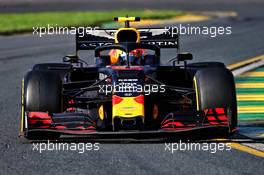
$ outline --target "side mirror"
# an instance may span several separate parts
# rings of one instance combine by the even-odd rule
[[[188,52],[182,52],[184,53],[179,53],[177,56],[178,61],[181,61],[192,60],[193,58],[192,54]]]
[[[63,57],[63,62],[67,62],[76,63],[78,62],[78,56],[76,55],[67,55]]]

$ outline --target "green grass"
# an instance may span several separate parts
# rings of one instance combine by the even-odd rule
[[[15,14],[10,13],[8,14],[0,14],[0,34],[8,34],[28,32],[32,32],[34,27],[47,27],[47,25],[54,26],[68,27],[75,26],[73,27],[82,26],[99,26],[104,23],[113,20],[113,17],[122,16],[139,16],[145,19],[164,19],[171,18],[177,16],[183,15],[184,13],[179,11],[169,10],[116,10],[114,11],[87,11],[79,12],[81,11],[71,12],[50,12],[28,13]]]
[[[241,120],[263,120],[264,118],[264,114],[262,113],[242,113],[238,114],[238,119]]]
[[[261,88],[236,88],[236,93],[239,94],[263,94],[264,90]]]

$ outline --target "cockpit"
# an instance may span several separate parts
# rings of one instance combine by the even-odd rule
[[[145,65],[154,66],[159,65],[160,61],[160,51],[159,47],[153,45],[136,43],[122,43],[118,44],[106,46],[105,46],[95,49],[95,61],[96,65],[100,67],[109,66],[109,65],[114,66],[119,65],[117,66],[126,65],[140,65],[144,66]]]

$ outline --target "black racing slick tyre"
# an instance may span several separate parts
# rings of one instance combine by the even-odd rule
[[[58,73],[49,71],[42,71],[34,70],[29,72],[28,73],[24,79],[24,111],[30,112],[31,111],[46,112],[53,113],[57,113],[62,112],[62,96],[61,98],[62,83],[61,79]],[[54,139],[59,137],[61,135],[58,133],[46,133],[42,132],[38,133],[30,132],[26,132],[26,138],[31,139]]]
[[[30,71],[26,76],[24,80],[25,96],[25,109],[28,111],[36,111],[45,112],[56,113],[61,112],[62,105],[61,95],[62,83],[60,78],[58,74],[54,72],[44,71]]]
[[[229,126],[229,132],[233,131],[237,125],[237,106],[236,95],[235,84],[234,80],[233,75],[229,70],[223,67],[219,67],[217,68],[204,68],[197,71],[194,78],[194,84],[196,92],[197,110],[201,111],[205,109],[212,108],[222,107],[227,109]]]

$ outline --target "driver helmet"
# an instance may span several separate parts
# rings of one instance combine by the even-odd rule
[[[117,49],[112,49],[109,53],[111,66],[112,65],[119,63],[123,63],[127,61],[127,57],[126,53],[121,50]],[[146,53],[145,49],[135,49],[129,53],[129,59],[131,63],[131,64],[136,65],[140,65],[144,59],[144,57],[146,54]]]
[[[126,53],[121,50],[117,49],[113,49],[109,52],[110,60],[111,65],[113,65],[126,60]]]
[[[130,57],[130,61],[132,65],[141,65],[144,59],[144,57],[146,54],[146,50],[144,49],[136,49],[132,51],[131,51],[129,55]]]

